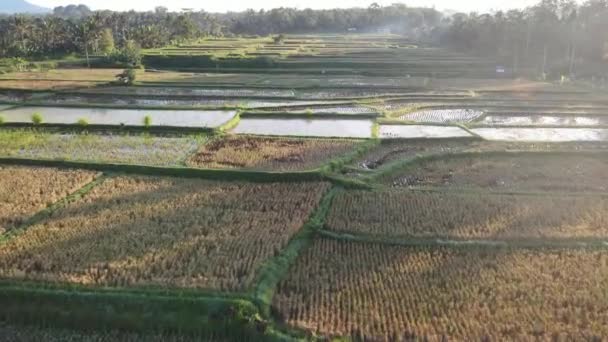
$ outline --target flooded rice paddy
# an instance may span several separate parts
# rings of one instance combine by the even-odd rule
[[[6,123],[31,123],[33,115],[37,114],[45,124],[59,124],[63,125],[76,124],[82,120],[91,125],[130,126],[146,126],[146,116],[150,119],[149,125],[154,126],[201,128],[215,128],[231,120],[235,115],[236,111],[212,111],[188,110],[184,111],[172,110],[99,109],[85,108],[39,107],[21,107],[5,111],[2,115]]]

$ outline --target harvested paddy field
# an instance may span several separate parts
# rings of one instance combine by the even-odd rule
[[[608,285],[608,255],[603,250],[569,249],[502,249],[427,247],[397,247],[378,244],[365,244],[319,239],[300,256],[285,280],[281,282],[273,304],[281,318],[290,325],[313,333],[332,336],[346,336],[356,340],[427,340],[431,341],[452,340],[599,340],[608,334],[608,294],[605,290]]]
[[[165,166],[183,165],[188,156],[196,151],[208,138],[204,135],[199,135],[167,137],[144,134],[111,134],[107,135],[68,133],[64,134],[56,134],[33,130],[1,130],[0,135],[0,157],[54,160],[84,161],[91,162]]]
[[[356,162],[358,167],[365,169],[377,169],[397,161],[405,161],[419,156],[457,152],[464,151],[479,145],[479,141],[472,139],[455,139],[447,140],[439,139],[435,140],[421,139],[416,140],[385,140],[375,147],[371,149],[365,155]]]
[[[534,152],[560,151],[565,152],[608,151],[608,143],[596,142],[564,142],[560,143],[526,142],[493,142],[470,138],[458,138],[456,139],[392,139],[384,140],[369,150],[360,158],[355,161],[354,166],[362,169],[375,170],[391,166],[400,162],[405,163],[415,158],[436,155],[447,155],[463,152],[519,152],[523,151]]]
[[[190,179],[121,176],[109,178],[90,192],[82,199],[69,205],[42,222],[35,225],[0,246],[0,277],[6,279],[70,283],[94,286],[191,288],[228,291],[244,291],[250,288],[262,263],[279,252],[306,221],[329,186],[327,183],[285,183],[257,184],[209,181]]]
[[[333,200],[326,224],[327,229],[338,232],[361,234],[378,238],[428,238],[468,240],[475,239],[494,240],[565,239],[573,238],[584,239],[608,239],[608,198],[593,196],[568,196],[562,195],[540,196],[486,194],[467,194],[390,190],[388,191],[341,191]]]
[[[51,168],[37,168],[13,166],[0,166],[0,234],[19,226],[38,212],[78,190],[93,180],[97,176],[94,172],[71,170],[62,170]]]
[[[385,176],[385,181],[394,187],[428,187],[450,189],[481,189],[495,191],[553,192],[604,192],[608,190],[608,186],[603,178],[608,171],[608,158],[603,154],[599,154],[525,153],[511,154],[507,153],[490,153],[455,156],[448,156],[444,158],[424,161],[403,170],[396,170],[389,175]]]
[[[331,160],[352,152],[361,143],[353,140],[304,139],[288,138],[276,138],[241,136],[228,136],[224,138],[216,139],[204,145],[188,160],[187,164],[192,167],[207,168],[236,168],[278,171],[297,171],[314,169],[322,166]]]

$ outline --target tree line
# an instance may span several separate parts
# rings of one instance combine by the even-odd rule
[[[538,75],[545,77],[606,75],[608,62],[608,0],[589,0],[579,5],[573,0],[543,0],[536,5],[522,10],[513,10],[491,14],[457,14],[444,19],[435,37],[439,44],[464,51],[495,58],[515,74],[534,72]]]
[[[431,8],[417,8],[399,4],[384,7],[374,3],[367,8],[321,10],[282,8],[234,13],[213,14],[202,11],[171,12],[161,6],[150,12],[132,12],[92,11],[85,6],[57,7],[51,15],[37,16],[0,16],[0,57],[28,57],[62,55],[67,53],[108,54],[137,46],[144,48],[155,48],[208,36],[265,35],[284,33],[299,33],[390,32],[404,35],[416,41],[430,42],[462,51],[496,59],[515,74],[532,71],[544,76],[594,73],[605,69],[608,50],[608,0],[589,0],[581,5],[572,0],[542,0],[538,4],[522,10],[502,11],[490,14],[462,13],[447,15]]]
[[[120,48],[133,41],[143,48],[155,48],[206,36],[261,35],[284,33],[325,32],[375,32],[381,29],[401,33],[411,33],[420,34],[421,30],[433,28],[440,22],[441,13],[433,9],[425,8],[410,8],[404,5],[396,5],[385,7],[374,4],[368,8],[339,9],[331,10],[298,10],[290,8],[282,8],[265,11],[248,11],[240,13],[212,14],[203,11],[199,12],[189,11],[174,13],[161,6],[150,12],[123,12],[101,11],[94,12],[82,5],[55,8],[53,14],[42,16],[17,15],[0,17],[0,57],[21,57],[44,56],[77,52],[84,54],[106,52],[114,47]]]

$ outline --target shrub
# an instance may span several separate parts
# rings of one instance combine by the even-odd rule
[[[150,115],[146,115],[144,118],[144,127],[148,128],[151,127],[152,123],[152,119]]]
[[[3,116],[0,116],[0,125],[4,124],[5,120]]]
[[[39,113],[34,113],[31,118],[31,120],[34,125],[38,125],[42,123],[43,121],[42,115]]]
[[[136,80],[137,76],[136,72],[134,69],[130,68],[125,70],[120,74],[116,75],[117,80],[116,83],[123,85],[130,86],[134,84]]]
[[[89,123],[86,118],[80,118],[79,120],[78,118],[77,124],[80,126],[85,127],[89,125]]]

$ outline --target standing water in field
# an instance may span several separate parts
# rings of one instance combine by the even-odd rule
[[[373,120],[341,119],[300,119],[296,118],[292,119],[288,118],[275,119],[259,118],[243,118],[233,132],[239,134],[269,135],[284,136],[303,136],[328,137],[370,138],[372,135]]]
[[[105,109],[46,107],[22,107],[2,112],[6,123],[31,123],[33,114],[38,114],[44,124],[76,124],[80,120],[85,120],[89,125],[145,126],[148,117],[150,126],[156,126],[202,128],[215,128],[231,120],[236,115],[235,111],[166,110],[149,110]]]
[[[471,137],[471,134],[458,127],[440,126],[410,125],[381,125],[379,137],[384,139],[399,138],[403,138],[407,139],[412,138],[442,138],[465,137]]]
[[[608,141],[608,129],[565,128],[479,128],[471,130],[475,133],[488,140],[511,141],[565,142],[572,141]]]
[[[442,109],[440,110],[428,110],[412,112],[401,117],[399,119],[417,122],[438,123],[463,122],[472,122],[484,115],[483,111],[472,110],[468,109]]]
[[[608,124],[608,118],[587,116],[542,116],[538,115],[522,116],[513,116],[491,115],[484,118],[480,123],[485,125],[506,126],[595,126]]]

